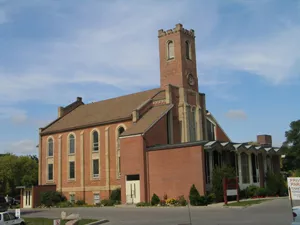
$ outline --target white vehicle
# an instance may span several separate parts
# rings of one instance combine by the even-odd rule
[[[0,212],[0,225],[25,225],[25,223],[24,219],[21,218],[17,218],[14,213],[10,212]]]
[[[300,206],[295,206],[297,207],[293,207],[293,221],[291,225],[300,225]]]

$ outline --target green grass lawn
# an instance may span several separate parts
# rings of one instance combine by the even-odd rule
[[[26,225],[53,225],[53,219],[39,218],[22,218],[25,219]],[[93,222],[97,221],[98,220],[88,219],[83,219],[79,221],[79,225],[83,225]],[[61,225],[63,225],[68,221],[61,221]]]
[[[267,199],[262,199],[260,200],[255,200],[243,201],[231,203],[227,204],[227,206],[239,206],[241,207],[246,206],[250,206],[255,204],[259,204],[263,202],[268,201]]]

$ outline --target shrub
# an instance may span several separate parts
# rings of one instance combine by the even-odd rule
[[[144,207],[151,206],[151,204],[146,202],[140,202],[135,205],[138,207]]]
[[[151,205],[158,205],[160,202],[160,198],[154,193],[151,200]]]
[[[101,205],[106,206],[114,206],[115,202],[115,201],[108,199],[105,199],[101,200]]]
[[[224,167],[215,167],[213,171],[212,184],[212,192],[215,194],[217,203],[218,202],[222,202],[224,198],[223,195],[223,178],[233,178],[236,176],[235,169],[231,167],[227,166],[222,166]]]
[[[186,206],[187,204],[187,202],[184,196],[182,195],[178,197],[178,205],[182,206]]]
[[[213,204],[211,203],[215,202],[216,198],[216,195],[213,193],[210,193],[210,194],[206,196],[207,200],[207,204]]]
[[[255,196],[256,196],[257,192],[259,188],[258,187],[254,185],[252,185],[248,186],[245,190],[247,199],[248,198],[251,198]]]
[[[193,183],[192,188],[191,186],[189,196],[190,204],[196,206],[194,205],[198,205],[198,202],[200,198],[200,195],[197,189]]]
[[[161,200],[160,203],[161,206],[166,206],[166,200]]]
[[[61,202],[66,201],[66,198],[59,192],[53,191],[49,191],[47,192],[43,192],[41,195],[41,203],[45,205],[46,207],[50,207],[56,205]]]
[[[121,202],[121,190],[122,189],[118,188],[112,191],[110,196],[110,200],[115,201],[117,203]]]
[[[178,205],[178,200],[174,198],[170,198],[166,200],[166,204],[168,205],[172,205],[173,206]]]
[[[77,206],[81,206],[86,205],[85,201],[81,200],[78,200],[76,203]]]
[[[263,197],[265,197],[267,194],[267,189],[265,188],[259,187],[261,188],[258,188],[256,192],[256,196]]]
[[[208,205],[208,201],[207,196],[200,196],[200,197],[197,203],[197,206],[204,206]]]
[[[59,203],[56,205],[60,208],[67,208],[75,206],[74,205],[74,204],[68,201],[64,201]]]
[[[275,196],[273,195],[278,195],[283,196],[287,195],[288,192],[287,185],[283,177],[280,173],[275,174],[270,172],[267,172],[266,179],[266,184],[268,192],[268,195]]]

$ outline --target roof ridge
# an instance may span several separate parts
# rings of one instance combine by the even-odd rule
[[[155,89],[150,89],[142,91],[129,94],[119,96],[115,97],[102,100],[94,102],[83,104],[85,105],[89,105],[101,102],[109,101],[112,100],[124,97],[127,97],[143,93],[157,90],[158,91],[163,89],[159,88],[153,88]],[[151,99],[154,97],[149,98]],[[154,95],[155,96],[157,93]]]

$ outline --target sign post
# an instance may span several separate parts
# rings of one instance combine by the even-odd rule
[[[53,220],[53,225],[60,225],[61,223],[60,224],[60,219],[55,219],[57,220]]]
[[[20,210],[20,209],[15,209],[15,217],[20,218],[20,213],[21,215]]]
[[[238,181],[238,177],[234,178],[223,178],[223,186],[224,202],[226,206],[228,202],[227,196],[236,196],[237,201],[239,202],[239,194],[238,190],[239,188]]]

